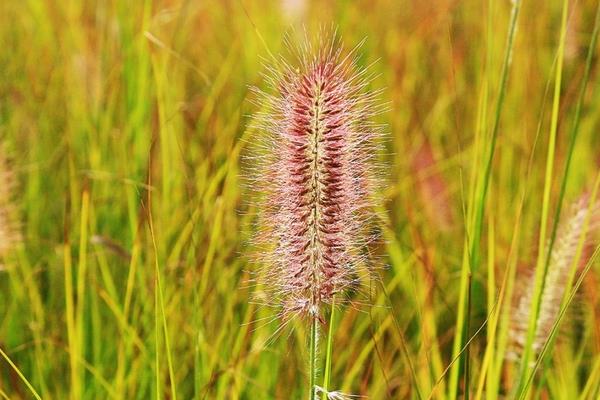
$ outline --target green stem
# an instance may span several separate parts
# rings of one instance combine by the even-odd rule
[[[551,191],[558,125],[560,93],[562,78],[563,62],[567,25],[568,8],[569,0],[563,0],[560,36],[557,58],[557,68],[555,74],[551,123],[546,164],[544,189],[542,201],[542,210],[538,248],[538,259],[536,264],[532,303],[525,344],[521,360],[516,397],[522,398],[527,394],[526,383],[531,372],[530,360],[537,355],[533,348],[538,326],[538,321],[545,284],[546,277],[548,270],[551,251],[545,252],[550,199]]]
[[[472,276],[477,272],[480,259],[479,249],[482,233],[485,207],[491,179],[492,168],[499,128],[501,112],[503,108],[516,31],[518,17],[520,9],[520,0],[514,0],[509,23],[506,49],[502,67],[499,91],[491,133],[490,145],[484,160],[483,176],[477,178],[476,187],[478,191],[477,202],[469,207],[476,207],[473,221],[469,221],[469,231],[473,232],[472,239],[466,243],[464,248],[463,263],[461,271],[459,300],[456,327],[456,335],[454,340],[452,358],[458,360],[452,367],[450,371],[449,400],[455,400],[460,396],[459,375],[462,371],[465,384],[465,396],[468,396],[468,375],[467,366],[469,334],[470,312],[469,306],[472,293]]]
[[[333,343],[334,324],[335,318],[335,297],[332,298],[331,311],[328,332],[326,354],[326,358],[324,374],[322,400],[327,400],[327,392],[329,389],[331,374],[332,355]]]
[[[0,347],[0,355],[9,365],[12,369],[17,375],[25,384],[28,388],[33,396],[38,400],[42,400],[40,396],[18,367]]]
[[[309,400],[316,400],[316,393],[315,389],[317,377],[317,352],[318,330],[318,320],[316,317],[312,317],[311,329],[310,334],[310,345],[309,343],[310,351],[309,380]]]

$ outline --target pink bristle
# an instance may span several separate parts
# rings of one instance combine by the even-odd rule
[[[306,48],[300,51],[299,64],[296,68],[282,62],[269,78],[278,94],[274,96],[263,94],[259,103],[268,110],[258,116],[266,141],[263,146],[267,153],[261,158],[262,164],[257,182],[266,199],[260,207],[262,212],[260,242],[273,245],[262,257],[267,266],[265,286],[281,309],[281,314],[286,318],[295,315],[309,315],[319,318],[322,303],[330,303],[334,296],[358,285],[360,272],[365,266],[364,247],[371,239],[366,229],[372,213],[374,182],[370,174],[376,138],[381,130],[367,120],[377,112],[372,94],[364,91],[368,81],[364,71],[357,68],[350,53],[343,57],[338,43],[333,39],[327,46],[322,43],[317,51]]]

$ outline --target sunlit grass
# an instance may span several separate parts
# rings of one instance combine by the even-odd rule
[[[543,359],[529,351],[525,365],[505,361],[513,298],[526,271],[538,270],[537,299],[541,299],[547,242],[552,243],[561,209],[585,192],[594,193],[600,160],[600,93],[598,89],[598,2],[586,0],[557,2],[509,1],[318,2],[292,1],[69,1],[0,1],[0,138],[18,182],[11,200],[20,215],[23,240],[2,256],[0,271],[0,397],[12,399],[238,399],[302,399],[307,398],[309,326],[298,323],[271,337],[280,325],[270,308],[262,307],[251,244],[257,205],[244,184],[242,158],[259,134],[251,115],[260,110],[249,99],[249,85],[264,88],[264,63],[281,53],[285,33],[335,25],[347,49],[366,39],[357,59],[376,74],[372,89],[384,88],[382,99],[388,111],[376,118],[389,132],[381,155],[384,205],[376,211],[383,241],[372,249],[381,266],[372,285],[370,306],[337,310],[333,332],[322,326],[319,386],[372,399],[421,398],[511,398],[594,399],[600,396],[600,307],[597,253],[581,255],[589,262],[573,275]]]

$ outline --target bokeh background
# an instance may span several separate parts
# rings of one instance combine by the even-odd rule
[[[294,30],[314,33],[324,26],[334,26],[348,49],[365,39],[356,59],[376,74],[371,89],[380,89],[388,110],[376,118],[388,131],[380,159],[386,170],[379,211],[381,275],[369,308],[342,310],[336,321],[331,387],[371,399],[446,398],[465,250],[471,236],[467,215],[477,204],[474,194],[489,144],[498,99],[512,3],[507,0],[372,1],[118,0],[5,0],[0,2],[0,136],[10,172],[16,181],[10,200],[19,216],[22,239],[3,256],[0,272],[0,349],[0,393],[5,399],[34,399],[28,382],[43,399],[298,399],[307,396],[307,334],[302,322],[269,340],[278,327],[271,310],[249,301],[261,291],[251,280],[258,266],[247,257],[256,211],[243,184],[242,157],[258,132],[253,125],[249,86],[266,87],[263,75],[270,54],[281,54],[284,36]],[[492,353],[492,362],[482,366],[491,333],[488,321],[501,289],[521,280],[520,271],[535,266],[561,23],[562,1],[523,1],[520,9],[479,242],[481,265],[471,278],[470,335],[482,327],[469,346],[470,392],[483,398],[500,398],[509,392],[512,373],[500,354]],[[600,305],[595,262],[563,324],[560,337],[534,381],[531,395],[558,399],[597,398],[600,382]],[[569,1],[554,166],[550,196],[551,214],[555,210],[597,5],[591,0]],[[600,165],[598,50],[594,51],[565,198],[568,203],[591,189]],[[498,337],[506,336],[511,300],[508,296],[499,306]]]

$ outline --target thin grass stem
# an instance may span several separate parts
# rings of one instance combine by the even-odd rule
[[[462,267],[459,301],[459,306],[457,318],[456,334],[454,343],[452,360],[459,357],[458,362],[452,366],[450,378],[449,392],[451,400],[455,400],[459,395],[459,374],[464,367],[468,356],[466,349],[468,333],[469,314],[469,308],[471,292],[471,277],[478,267],[480,256],[479,251],[485,207],[489,186],[499,127],[500,118],[506,93],[506,89],[514,42],[518,17],[520,9],[520,0],[514,0],[509,25],[506,50],[503,62],[498,98],[491,133],[490,145],[484,167],[484,173],[479,188],[479,193],[475,217],[473,229],[474,233],[469,245],[465,245],[465,261]],[[466,394],[469,388],[465,387]]]
[[[16,365],[13,362],[4,351],[0,347],[0,354],[6,361],[19,377],[25,384],[33,395],[37,400],[41,400],[41,398],[37,392],[31,384]]]
[[[544,247],[546,243],[547,228],[552,181],[558,122],[558,118],[560,99],[560,91],[562,79],[563,59],[565,43],[568,7],[568,0],[564,0],[562,10],[560,37],[558,53],[558,62],[555,77],[554,93],[548,149],[546,165],[544,189],[542,203],[542,210],[540,231],[540,235],[538,245],[538,259],[535,274],[535,282],[533,296],[532,310],[530,318],[526,341],[520,367],[517,389],[517,395],[521,395],[525,389],[526,378],[530,370],[530,358],[532,355],[532,348],[536,334],[537,322],[539,313],[546,274],[551,250],[547,251],[549,256],[545,257]]]
[[[316,317],[312,317],[310,332],[309,349],[310,354],[309,365],[309,400],[317,400],[316,391],[316,384],[318,376],[318,368],[317,364],[318,360],[317,352],[318,338],[318,320]]]
[[[327,341],[326,354],[324,374],[322,400],[327,400],[327,392],[329,388],[331,376],[332,361],[333,341],[334,332],[335,312],[335,296],[333,296],[331,305],[331,309]]]

